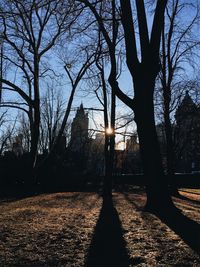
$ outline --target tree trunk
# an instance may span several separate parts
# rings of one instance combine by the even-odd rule
[[[148,83],[148,79],[142,79],[146,81],[144,83],[140,78],[140,85],[135,96],[135,120],[137,125],[137,129],[139,138],[141,158],[143,163],[143,168],[144,174],[146,181],[146,189],[147,197],[146,210],[151,211],[161,211],[173,205],[168,189],[167,179],[164,177],[164,173],[163,169],[161,156],[159,144],[156,131],[154,113],[153,93],[154,85],[153,81]]]
[[[37,53],[35,53],[34,58],[34,102],[33,117],[33,121],[31,146],[31,164],[33,171],[33,178],[35,179],[36,174],[35,171],[37,157],[38,151],[38,146],[40,131],[39,126],[40,128],[40,101],[39,82],[39,57]]]
[[[39,106],[35,109],[34,110],[34,120],[31,131],[31,147],[30,151],[31,159],[31,167],[34,171],[36,164],[37,157],[38,151],[39,133],[40,117],[40,113]]]
[[[108,151],[105,151],[105,159],[106,167],[104,183],[104,187],[103,192],[104,196],[110,196],[112,195],[113,171],[114,164],[115,144],[115,117],[116,101],[116,97],[112,89],[111,104],[111,129],[113,130],[112,134],[108,135],[106,135],[105,140],[106,141],[105,148]]]
[[[105,135],[105,145],[104,149],[105,163],[105,172],[103,184],[103,194],[104,196],[111,195],[112,189],[112,182],[110,177],[111,173],[110,166],[110,137],[107,135]]]

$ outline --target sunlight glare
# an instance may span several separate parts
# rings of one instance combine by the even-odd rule
[[[113,134],[113,129],[109,127],[110,128],[106,128],[106,134],[110,135]]]

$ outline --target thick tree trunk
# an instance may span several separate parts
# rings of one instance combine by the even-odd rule
[[[39,130],[40,124],[40,101],[39,82],[39,57],[37,53],[35,53],[34,58],[34,104],[33,117],[33,121],[31,146],[31,164],[33,171],[33,177],[35,180],[36,172],[35,174],[36,168],[36,163],[38,151],[38,145],[40,133],[40,128]]]
[[[172,207],[173,205],[168,189],[167,179],[164,177],[164,173],[163,169],[161,156],[160,149],[157,136],[155,124],[154,113],[153,93],[154,83],[149,82],[145,84],[140,81],[142,87],[138,87],[137,93],[135,97],[135,117],[139,139],[140,145],[140,149],[141,157],[143,164],[143,169],[146,181],[146,189],[147,197],[146,210],[153,211],[160,211],[167,208]],[[144,85],[145,87],[145,93],[144,90]]]

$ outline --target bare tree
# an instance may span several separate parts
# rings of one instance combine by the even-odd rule
[[[31,148],[31,140],[30,127],[30,123],[28,118],[24,112],[21,112],[21,114],[19,114],[18,119],[17,130],[16,128],[17,135],[21,135],[22,137],[22,148],[24,153],[29,153]]]
[[[164,126],[165,127],[166,145],[167,168],[167,172],[169,176],[173,175],[175,170],[175,160],[174,149],[173,132],[171,120],[171,113],[173,112],[174,108],[178,101],[176,100],[181,97],[182,92],[176,89],[180,89],[180,78],[183,84],[184,65],[189,64],[193,66],[196,58],[197,58],[197,50],[200,44],[199,37],[194,33],[197,26],[198,28],[199,18],[199,13],[198,6],[193,3],[179,0],[174,0],[172,1],[168,1],[162,35],[162,42],[160,58],[161,62],[161,71],[159,77],[162,89]],[[189,8],[191,14],[187,19],[185,23],[181,18],[188,10]]]
[[[13,119],[15,120],[9,120],[8,116],[7,115],[7,111],[3,111],[0,117],[0,155],[2,155],[8,148],[11,152],[12,148],[13,142],[13,136],[16,131],[16,126],[17,116]]]
[[[130,0],[126,0],[120,1],[119,7],[117,1],[111,1],[113,25],[113,31],[111,37],[105,26],[104,20],[99,12],[99,3],[93,2],[86,0],[81,0],[80,2],[89,8],[95,17],[98,23],[100,29],[108,46],[110,56],[111,68],[111,72],[109,78],[109,82],[115,94],[128,106],[134,111],[137,128],[140,144],[141,157],[143,164],[143,169],[147,180],[146,184],[147,200],[146,208],[149,210],[159,210],[162,208],[174,207],[167,187],[167,183],[164,177],[159,145],[156,132],[154,113],[154,105],[153,98],[155,85],[155,81],[160,69],[159,54],[161,39],[161,33],[163,28],[165,8],[168,1],[156,1],[151,32],[148,31],[147,18],[145,10],[145,5],[143,0],[136,0],[135,3],[137,12],[137,16],[136,20],[138,24],[139,30],[140,54],[138,52],[135,31],[134,18]],[[126,55],[127,66],[133,79],[134,94],[134,98],[130,97],[120,89],[117,79],[116,58],[116,38],[118,19],[114,14],[118,14],[121,9],[121,18],[124,31]]]
[[[7,120],[6,118],[7,112],[6,110],[2,112],[0,116],[0,155],[2,155],[2,153],[4,149],[4,148],[6,145],[7,140],[9,137],[7,130],[6,133],[4,129],[3,131],[4,124],[5,124]]]
[[[2,80],[1,80],[3,77],[3,42],[4,41],[0,40],[0,79],[1,77],[0,82],[0,104],[2,101]]]
[[[54,140],[50,153],[51,154],[53,155],[56,151],[59,144],[61,138],[64,132],[66,125],[68,121],[73,101],[76,90],[80,82],[86,73],[86,72],[91,65],[95,62],[95,53],[90,51],[90,47],[89,50],[87,46],[83,49],[81,60],[82,59],[81,63],[78,63],[78,61],[74,62],[74,57],[72,63],[68,61],[70,61],[71,57],[69,57],[67,63],[64,59],[64,68],[69,81],[71,91],[69,97],[69,98],[64,109],[65,109],[62,121],[61,122],[60,127]],[[76,53],[77,55],[77,50]],[[79,56],[80,58],[80,53]],[[77,67],[78,64],[78,69]]]
[[[11,101],[8,106],[20,109],[26,112],[30,121],[31,143],[31,164],[33,168],[35,166],[37,154],[39,137],[40,115],[41,78],[49,72],[49,67],[45,62],[45,57],[49,56],[48,52],[53,48],[56,42],[71,24],[74,19],[74,13],[72,17],[72,9],[74,5],[70,2],[60,1],[1,1],[1,6],[0,19],[3,26],[1,37],[4,41],[5,52],[4,55],[4,59],[11,63],[14,76],[8,79],[2,78],[3,88],[17,94],[23,101]]]
[[[100,101],[103,106],[104,110],[105,137],[105,152],[106,168],[106,172],[104,184],[104,193],[107,195],[111,195],[112,183],[113,161],[114,161],[115,139],[115,127],[116,99],[116,95],[113,89],[111,91],[111,109],[110,124],[108,118],[107,96],[107,92],[105,77],[104,68],[102,64],[102,55],[106,53],[107,48],[105,48],[104,42],[102,36],[101,38],[102,32],[99,26],[98,31],[98,44],[96,50],[97,57],[96,64],[97,69],[99,73],[99,77],[101,81],[102,92],[103,96],[103,101],[104,102]],[[99,16],[103,18],[104,16],[106,23],[106,28],[112,32],[112,39],[113,45],[112,47],[115,51],[117,44],[118,28],[118,24],[115,18],[115,10],[110,9],[110,4],[103,1],[100,2],[99,9]],[[115,72],[111,68],[109,77],[111,73],[117,77],[117,69]],[[92,6],[89,2],[79,1],[83,2],[90,7]],[[110,10],[112,15],[110,16]],[[113,20],[112,18],[113,15]],[[112,89],[112,84],[111,87]]]
[[[103,107],[104,121],[104,126],[105,142],[104,146],[105,168],[105,177],[104,181],[103,190],[104,195],[110,195],[112,191],[112,184],[113,166],[114,162],[115,142],[115,126],[116,104],[116,97],[113,91],[111,91],[111,95],[110,120],[110,124],[109,121],[109,114],[108,116],[109,110],[108,112],[109,107],[108,102],[109,104],[108,97],[108,86],[106,82],[105,73],[105,60],[102,58],[98,57],[96,61],[96,66],[98,70],[98,76],[100,84],[99,85],[97,89],[96,87],[95,93],[99,101]],[[99,89],[101,89],[102,97],[102,99],[99,95]]]
[[[40,123],[41,130],[40,143],[43,150],[47,150],[51,151],[52,146],[57,136],[59,129],[64,113],[64,97],[58,87],[56,89],[56,85],[53,81],[52,84],[48,84],[47,87],[47,91],[44,97],[42,98],[41,102],[41,125]]]

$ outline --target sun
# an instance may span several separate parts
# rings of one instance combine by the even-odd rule
[[[111,135],[115,132],[114,131],[113,129],[109,127],[110,128],[106,128],[106,131],[105,131],[107,135]]]

